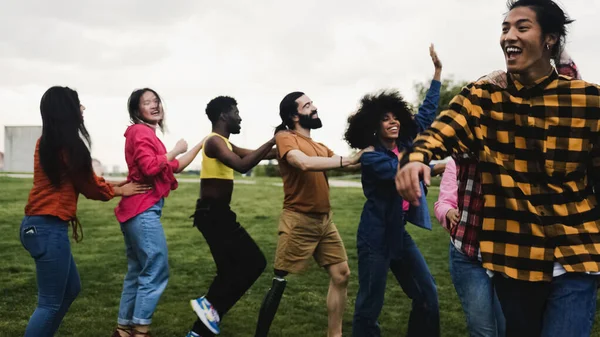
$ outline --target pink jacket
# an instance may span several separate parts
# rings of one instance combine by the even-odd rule
[[[436,217],[442,226],[448,231],[451,231],[447,220],[446,215],[449,210],[458,208],[458,190],[457,177],[456,162],[452,159],[447,162],[445,170],[442,177],[438,199],[434,205],[434,212]]]
[[[170,190],[174,190],[178,187],[178,183],[173,173],[179,168],[179,163],[177,159],[168,162],[166,158],[166,149],[164,145],[157,136],[154,129],[144,124],[135,124],[128,127],[124,135],[126,139],[125,150],[125,156],[129,172],[127,180],[133,182],[149,184],[153,186],[152,190],[145,193],[122,198],[115,210],[116,217],[119,222],[123,223],[145,211],[161,199],[169,195]]]

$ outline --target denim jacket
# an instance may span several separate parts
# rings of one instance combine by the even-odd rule
[[[377,144],[374,151],[364,153],[360,158],[362,174],[361,180],[364,194],[367,199],[362,212],[357,235],[359,240],[368,245],[370,249],[379,251],[392,257],[398,257],[401,250],[401,245],[405,222],[409,221],[417,226],[431,230],[431,221],[423,184],[421,184],[422,193],[419,207],[411,206],[405,215],[402,207],[403,199],[397,192],[394,181],[398,168],[398,158],[396,154],[381,144]],[[415,116],[418,132],[421,132],[430,126],[435,117],[439,98],[440,82],[433,80],[423,104],[419,109],[419,113]],[[411,145],[415,135],[406,135],[398,140],[398,146],[400,150]]]

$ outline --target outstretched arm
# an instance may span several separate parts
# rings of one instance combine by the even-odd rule
[[[430,55],[435,69],[434,76],[423,102],[414,118],[417,125],[417,133],[422,132],[430,126],[435,119],[438,107],[440,97],[442,64],[432,44],[430,47]]]
[[[215,158],[227,166],[241,173],[245,173],[258,164],[272,148],[275,143],[274,137],[256,150],[246,154],[243,158],[228,148],[224,140],[219,137],[211,137],[206,141],[205,148],[205,152],[208,157]]]
[[[360,158],[364,152],[373,151],[372,147],[363,150],[352,156],[347,157],[336,155],[329,157],[308,156],[302,151],[297,149],[291,150],[286,154],[286,159],[290,165],[303,171],[324,171],[337,168],[346,167],[351,165],[355,165],[359,162]]]
[[[231,143],[234,154],[235,153],[242,158],[252,153],[254,150],[247,149],[238,147]],[[266,160],[276,159],[276,148],[272,147],[270,151],[261,159]]]
[[[178,158],[179,164],[178,168],[174,171],[178,173],[182,172],[185,168],[191,164],[203,147],[203,146],[205,139],[204,139],[200,142],[190,150],[189,151]]]

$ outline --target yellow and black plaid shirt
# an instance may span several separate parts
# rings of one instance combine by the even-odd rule
[[[417,161],[426,163],[434,159],[441,159],[453,153],[472,151],[479,154],[480,168],[484,196],[483,225],[479,236],[483,266],[490,270],[503,273],[512,278],[529,281],[548,281],[552,279],[554,261],[558,262],[569,272],[600,272],[600,214],[595,193],[600,191],[593,185],[600,182],[600,151],[599,134],[600,124],[600,87],[580,80],[572,80],[552,72],[549,76],[542,78],[533,87],[526,87],[509,77],[507,89],[482,81],[469,84],[451,102],[448,110],[443,112],[426,132],[415,140],[413,149],[400,162]]]

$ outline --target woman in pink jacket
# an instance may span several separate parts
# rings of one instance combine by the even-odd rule
[[[125,242],[128,268],[124,281],[118,317],[118,326],[112,337],[136,336],[143,337],[150,336],[149,329],[156,306],[167,284],[169,273],[167,247],[164,231],[160,220],[165,197],[179,185],[173,173],[180,172],[191,163],[202,147],[202,141],[186,154],[187,144],[184,139],[179,140],[171,151],[167,152],[165,147],[156,135],[156,128],[163,130],[164,113],[160,97],[154,90],[147,88],[134,91],[128,100],[128,109],[132,125],[125,131],[125,156],[129,171],[127,180],[152,185],[153,189],[146,193],[128,197],[123,197],[115,211],[117,219],[120,223]],[[177,155],[184,154],[176,160]]]
[[[450,233],[451,241],[449,252],[449,261],[451,278],[465,314],[470,336],[493,337],[503,337],[505,333],[505,321],[501,306],[495,293],[492,281],[483,267],[480,259],[477,233],[481,224],[481,212],[483,205],[483,200],[476,160],[465,156],[459,158],[451,159],[447,164],[441,181],[438,201],[434,204],[434,210],[436,217],[442,226]]]

